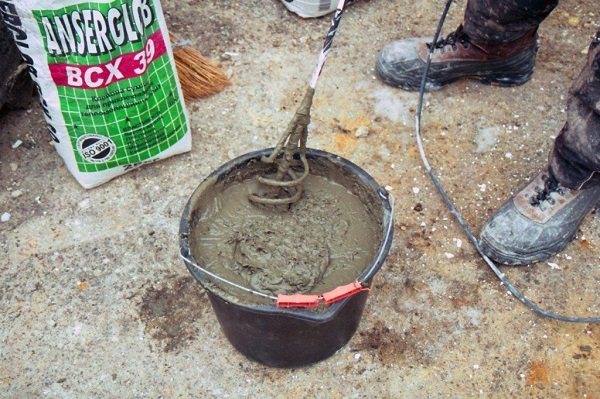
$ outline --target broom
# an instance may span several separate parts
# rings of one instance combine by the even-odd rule
[[[221,91],[231,83],[223,71],[215,64],[201,55],[199,51],[189,46],[184,42],[178,41],[174,35],[170,33],[170,39],[173,46],[173,53],[177,71],[185,101],[188,102],[217,93]]]

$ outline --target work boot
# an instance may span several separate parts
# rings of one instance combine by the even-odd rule
[[[513,86],[523,84],[529,80],[533,74],[537,47],[537,34],[534,30],[514,42],[493,45],[475,42],[464,32],[461,25],[457,30],[436,43],[426,84],[426,91],[439,90],[443,86],[461,78],[475,78],[486,84],[495,84],[501,86]],[[415,90],[419,89],[432,39],[420,37],[396,41],[384,46],[377,59],[376,66],[377,72],[385,83],[408,90]]]
[[[479,242],[481,249],[488,257],[502,264],[519,265],[542,261],[562,251],[569,242],[573,239],[582,220],[594,207],[600,199],[600,186],[577,190],[572,190],[560,184],[546,168],[540,173],[519,192],[505,203],[486,223],[480,235]]]

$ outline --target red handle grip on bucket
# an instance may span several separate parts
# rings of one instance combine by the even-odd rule
[[[319,295],[306,295],[300,294],[286,295],[280,294],[277,298],[277,307],[282,308],[314,308],[318,307],[319,303]]]
[[[330,304],[341,300],[356,294],[363,291],[368,291],[369,289],[362,286],[361,282],[355,281],[355,282],[342,286],[340,286],[331,291],[322,294],[322,298],[325,304]]]
[[[361,282],[355,281],[355,282],[342,286],[340,286],[331,291],[325,293],[321,295],[306,295],[302,294],[284,295],[282,294],[278,295],[276,305],[280,308],[313,308],[318,307],[320,299],[321,300],[328,305],[356,294],[363,291],[368,291],[369,289],[362,286]]]

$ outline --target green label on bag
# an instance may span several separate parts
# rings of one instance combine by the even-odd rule
[[[56,86],[61,110],[79,170],[83,172],[97,172],[118,166],[142,163],[168,149],[184,137],[188,129],[183,103],[178,93],[175,70],[167,51],[164,33],[160,28],[152,0],[133,0],[108,3],[87,2],[54,10],[36,10],[33,14],[41,32],[49,66],[50,77]]]

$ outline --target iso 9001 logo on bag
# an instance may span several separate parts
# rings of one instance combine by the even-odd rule
[[[102,135],[92,134],[87,134],[80,137],[77,141],[77,149],[79,153],[84,159],[85,161],[95,163],[101,163],[109,161],[116,154],[116,146],[114,142],[111,138]]]

